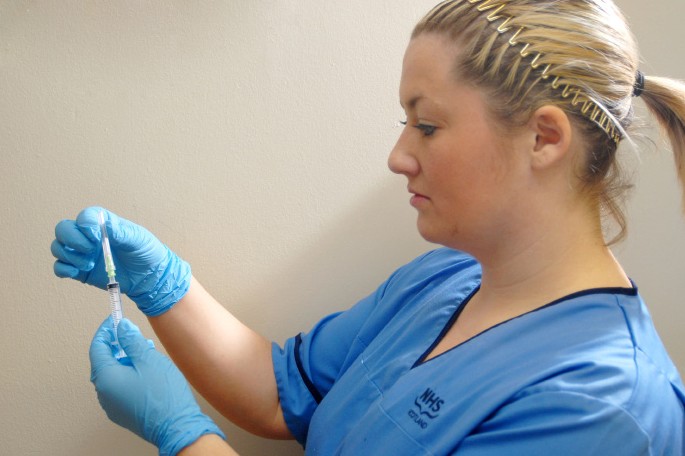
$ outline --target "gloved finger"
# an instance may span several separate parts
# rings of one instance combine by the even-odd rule
[[[100,236],[99,219],[99,212],[104,212],[106,222],[109,218],[110,212],[98,206],[92,206],[94,207],[89,207],[81,211],[76,218],[75,225],[82,234],[85,237],[93,242],[100,242],[101,234]]]
[[[135,361],[143,357],[146,352],[151,349],[147,339],[142,334],[139,328],[129,320],[124,318],[119,322],[117,333],[120,345],[126,353],[129,358],[135,363]]]
[[[90,252],[85,254],[64,245],[57,240],[54,240],[51,245],[51,252],[53,256],[63,263],[70,264],[80,270],[88,271],[92,270],[95,264],[94,255]]]
[[[85,253],[92,253],[98,245],[94,242],[99,238],[94,239],[94,240],[84,235],[84,234],[77,226],[76,222],[69,220],[62,220],[55,226],[55,237],[58,242],[78,252]]]
[[[53,269],[56,276],[62,278],[70,278],[74,279],[78,277],[81,272],[80,270],[69,264],[63,263],[57,260],[54,264]]]
[[[112,344],[114,340],[112,321],[110,316],[102,322],[97,330],[91,342],[89,350],[89,356],[91,367],[91,381],[94,382],[99,372],[108,367],[113,366],[118,366],[119,363],[114,356]]]

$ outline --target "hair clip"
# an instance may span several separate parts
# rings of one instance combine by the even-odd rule
[[[507,27],[508,23],[514,18],[511,17],[509,17],[498,26],[497,31],[501,34],[507,32],[512,27]]]
[[[525,28],[526,27],[520,27],[516,33],[509,39],[509,43],[512,47],[517,45],[518,44],[518,40],[517,42],[516,39]],[[501,32],[499,33],[503,33],[505,32]],[[499,32],[499,27],[498,30]]]
[[[576,107],[582,103],[580,113],[598,126],[618,145],[621,139],[621,135],[617,126],[607,110],[582,92],[580,88],[574,86],[569,83],[565,83],[561,94],[561,98],[568,99],[572,93],[571,106]],[[509,25],[515,18],[501,13],[508,6],[506,2],[495,0],[467,0],[469,4],[476,5],[477,11],[481,13],[488,12],[487,20],[492,23],[504,18],[496,29],[499,34],[504,34],[513,28]],[[519,52],[522,59],[532,54],[530,43],[522,43],[517,40],[526,27],[520,26],[508,41],[509,46],[513,48],[520,44],[524,45]],[[547,64],[540,75],[541,80],[546,81],[551,76],[555,76],[550,85],[555,91],[562,86],[559,75],[554,75],[552,64]],[[542,53],[536,52],[534,57],[529,64],[532,69],[536,70],[543,64],[540,60],[544,57]],[[636,85],[634,93],[638,96],[644,88],[644,79],[638,71]]]

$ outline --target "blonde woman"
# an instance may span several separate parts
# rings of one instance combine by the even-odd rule
[[[684,454],[684,388],[678,373],[662,345],[635,284],[627,276],[607,246],[624,235],[625,223],[618,198],[625,185],[615,155],[620,142],[629,140],[636,96],[643,100],[670,136],[681,180],[685,147],[685,87],[674,81],[640,73],[635,45],[620,12],[610,0],[521,0],[505,2],[486,0],[451,0],[440,3],[415,27],[404,58],[399,95],[407,123],[389,157],[389,169],[406,177],[420,232],[425,239],[444,246],[395,271],[377,290],[345,312],[324,318],[317,326],[278,348],[238,322],[193,279],[188,266],[143,228],[108,212],[108,225],[123,289],[140,306],[181,372],[224,415],[254,433],[273,438],[296,438],[311,455],[393,454],[400,455]],[[218,428],[201,413],[177,367],[153,349],[128,321],[121,323],[119,340],[129,355],[131,367],[113,359],[108,321],[97,332],[91,348],[92,378],[102,405],[112,419],[159,446],[161,454],[233,454]],[[98,247],[97,208],[83,211],[75,221],[60,222],[53,247],[56,274],[104,287]],[[602,229],[606,216],[619,228],[609,239]]]

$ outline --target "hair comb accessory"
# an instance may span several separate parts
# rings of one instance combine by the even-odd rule
[[[640,97],[641,95],[644,91],[645,85],[644,87],[645,82],[644,75],[641,71],[638,70],[636,74],[636,78],[635,83],[633,89],[633,97]]]
[[[581,104],[580,113],[594,123],[608,135],[614,143],[618,144],[622,138],[620,128],[614,122],[612,117],[605,107],[588,96],[580,88],[568,83],[560,83],[561,75],[555,75],[551,64],[545,64],[539,79],[545,81],[552,77],[552,86],[555,90],[563,87],[561,97],[565,99],[572,97],[571,104],[574,108]],[[507,7],[507,2],[499,0],[467,0],[469,4],[474,5],[479,13],[487,13],[486,18],[489,23],[502,22],[495,28],[499,34],[504,34],[512,29],[511,21],[515,18],[502,12]],[[529,64],[532,69],[537,70],[543,64],[539,61],[543,58],[543,53],[530,51],[531,44],[519,40],[520,35],[525,31],[526,26],[519,26],[508,41],[509,46],[513,48],[521,44],[519,53],[522,58],[534,55]],[[644,89],[644,76],[638,71],[639,86],[637,80],[634,90],[634,96],[639,96]]]

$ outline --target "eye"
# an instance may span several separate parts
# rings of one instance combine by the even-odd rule
[[[420,124],[413,126],[418,129],[422,132],[424,136],[432,136],[435,132],[437,128],[438,127],[432,126],[434,125]]]
[[[427,136],[425,137],[432,136],[435,132],[437,128],[437,127],[432,125],[424,124],[418,123],[420,124],[413,125],[413,127],[419,129],[423,134],[423,136]],[[397,126],[405,126],[409,123],[406,121],[398,121]]]

